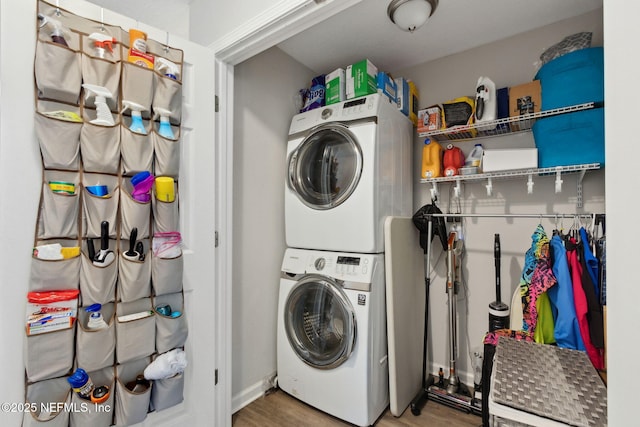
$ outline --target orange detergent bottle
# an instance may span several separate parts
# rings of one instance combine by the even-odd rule
[[[422,163],[421,178],[424,179],[434,178],[442,176],[442,148],[440,144],[427,138],[424,142],[422,157]]]

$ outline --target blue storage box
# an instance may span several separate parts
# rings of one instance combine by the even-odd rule
[[[538,149],[538,164],[540,168],[595,163],[599,163],[604,167],[604,108],[594,109],[559,115],[537,120],[533,126],[533,132],[535,144]]]
[[[604,101],[604,59],[602,46],[601,47],[587,48],[568,53],[553,60],[543,65],[535,76],[541,83],[542,110],[547,110],[590,102],[599,102]]]

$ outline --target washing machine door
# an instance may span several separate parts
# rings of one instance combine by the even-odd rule
[[[321,369],[332,369],[344,363],[352,353],[356,337],[356,322],[353,307],[341,287],[333,280],[324,276],[310,275],[304,277],[293,287],[286,300],[284,312],[284,326],[289,343],[299,358],[310,366]]]
[[[332,123],[313,128],[310,133],[290,155],[288,181],[289,187],[305,205],[313,209],[322,210],[330,209],[339,205],[348,199],[358,185],[362,170],[362,151],[354,135],[345,125],[338,123]]]

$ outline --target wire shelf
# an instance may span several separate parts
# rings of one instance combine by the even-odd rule
[[[591,102],[565,107],[559,108],[512,117],[498,119],[480,124],[476,124],[457,126],[450,128],[426,132],[419,132],[419,137],[427,137],[435,141],[449,141],[486,138],[510,134],[525,132],[530,132],[533,125],[537,119],[596,108],[601,106],[600,103]]]
[[[425,179],[421,179],[421,183],[447,182],[466,181],[475,181],[491,179],[525,177],[530,175],[535,176],[555,175],[558,173],[564,174],[584,171],[601,169],[599,163],[586,164],[540,168],[501,171],[482,173],[467,175],[458,175],[445,177],[441,177]]]

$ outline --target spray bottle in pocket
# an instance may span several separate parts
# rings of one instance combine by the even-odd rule
[[[170,116],[171,112],[165,108],[154,107],[154,112],[160,116],[160,123],[158,129],[158,134],[165,138],[170,139],[176,139],[170,123]]]
[[[121,113],[124,113],[127,109],[131,109],[131,124],[129,129],[133,132],[145,135],[147,134],[147,130],[144,126],[142,119],[142,112],[147,110],[141,105],[131,101],[123,100],[122,103],[124,107]]]
[[[424,142],[422,157],[422,167],[421,178],[424,179],[434,178],[442,176],[442,148],[440,144],[427,138]]]
[[[97,118],[91,121],[89,123],[107,126],[113,126],[115,122],[106,101],[107,98],[113,98],[113,97],[110,91],[104,87],[90,84],[82,84],[82,86],[86,92],[86,99],[88,99],[92,96],[95,96],[95,102],[97,113]]]

